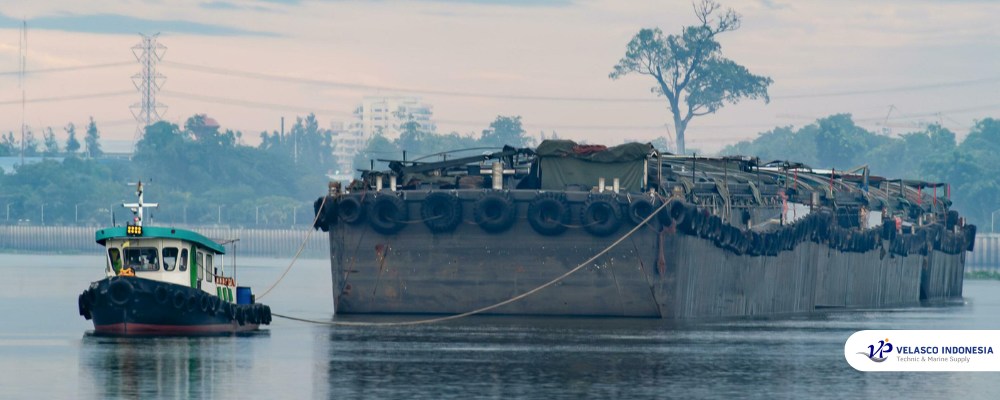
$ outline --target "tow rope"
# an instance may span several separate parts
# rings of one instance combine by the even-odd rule
[[[655,210],[641,222],[614,242],[601,251],[581,263],[572,269],[546,283],[526,292],[498,303],[463,313],[448,316],[412,321],[390,322],[331,321],[316,320],[291,316],[272,312],[273,316],[295,321],[330,326],[360,326],[381,327],[421,325],[437,323],[459,319],[486,312],[517,301],[527,297],[559,282],[582,269],[617,246],[644,226],[671,202],[665,200],[662,205]]]

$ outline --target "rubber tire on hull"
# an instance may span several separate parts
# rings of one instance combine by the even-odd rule
[[[442,192],[435,192],[428,195],[423,201],[421,205],[421,217],[424,223],[432,232],[439,233],[444,233],[453,231],[462,221],[463,212],[461,203],[457,196]]]
[[[123,305],[127,303],[131,300],[134,290],[133,285],[123,278],[119,278],[110,284],[108,290],[108,296],[112,303],[119,305]]]
[[[244,307],[238,307],[236,310],[235,316],[235,320],[237,321],[239,325],[243,325],[245,324],[247,319],[246,314],[246,308]]]
[[[603,237],[608,236],[614,233],[620,228],[622,221],[621,212],[621,208],[616,201],[609,197],[605,196],[591,196],[583,205],[581,209],[580,220],[585,230],[596,236]]]
[[[540,234],[548,236],[553,236],[561,234],[567,230],[567,226],[570,222],[570,207],[560,193],[547,192],[541,194],[530,203],[527,212],[527,219],[534,230]]]
[[[668,211],[671,218],[679,224],[684,222],[687,215],[689,207],[682,201],[674,199],[676,200],[672,200],[670,205],[666,207],[664,211]]]
[[[187,297],[182,291],[178,290],[173,293],[173,306],[179,310],[182,310],[185,306],[186,301]]]
[[[168,289],[162,286],[157,286],[154,292],[154,297],[157,303],[162,305],[166,305],[170,301]]]
[[[202,311],[207,313],[210,312],[211,306],[211,300],[210,296],[202,296],[200,300],[200,307]]]
[[[641,223],[656,209],[656,207],[653,201],[646,197],[637,197],[632,199],[632,201],[628,206],[627,210],[628,218],[632,223],[637,225]]]
[[[407,207],[404,201],[400,198],[394,195],[379,195],[371,204],[369,211],[369,225],[377,232],[386,235],[391,235],[397,233],[405,227],[408,217]]]
[[[345,196],[338,201],[337,214],[340,220],[350,225],[356,225],[362,223],[365,218],[365,208],[359,196]]]
[[[485,194],[474,203],[473,215],[476,223],[485,231],[491,233],[501,233],[512,227],[517,216],[515,203],[510,199],[508,194],[504,192],[489,192]]]
[[[314,225],[313,224],[314,229],[319,229],[324,232],[328,232],[330,226],[336,224],[338,212],[337,207],[337,203],[333,197],[327,196],[324,203],[324,198],[318,198],[314,203],[314,214],[316,218]]]
[[[91,313],[87,301],[86,296],[86,292],[80,294],[78,298],[78,307],[79,315],[83,316],[87,320],[91,320]]]

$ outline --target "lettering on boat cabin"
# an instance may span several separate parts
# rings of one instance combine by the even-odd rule
[[[215,283],[221,285],[232,287],[235,287],[236,285],[234,278],[230,277],[215,276]]]

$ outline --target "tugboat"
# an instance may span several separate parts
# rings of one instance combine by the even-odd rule
[[[133,211],[134,217],[126,226],[115,226],[97,230],[95,236],[96,242],[106,248],[106,277],[91,284],[78,298],[79,314],[85,318],[93,321],[96,333],[128,335],[215,334],[253,331],[271,322],[271,312],[268,306],[257,303],[249,287],[238,286],[235,277],[226,275],[223,262],[224,246],[193,231],[169,227],[143,226],[143,209],[158,207],[155,203],[144,203],[142,181],[136,183],[138,202],[122,204]]]

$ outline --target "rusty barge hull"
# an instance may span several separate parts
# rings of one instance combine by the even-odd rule
[[[961,297],[967,234],[931,225],[904,235],[882,227],[868,230],[839,228],[828,214],[816,213],[774,232],[758,234],[732,227],[694,205],[682,203],[673,210],[674,218],[654,218],[606,254],[552,286],[523,299],[485,312],[489,314],[643,317],[671,319],[754,316],[805,313],[820,309],[896,307]],[[462,219],[452,232],[434,232],[415,218],[397,232],[383,235],[364,223],[334,223],[329,226],[332,284],[336,314],[457,314],[496,304],[547,283],[599,253],[637,224],[626,222],[612,234],[600,237],[572,224],[559,235],[539,235],[527,221],[530,199],[538,197],[540,191],[504,191],[518,210],[513,225],[503,233],[488,233],[475,224],[474,203],[491,190],[453,190],[446,192],[460,199]],[[367,209],[379,196],[393,196],[402,199],[409,216],[418,216],[430,191],[396,192],[386,191],[351,194]],[[571,215],[581,215],[588,193],[564,193]],[[626,208],[634,197],[614,196]],[[761,214],[780,210],[757,209]]]

